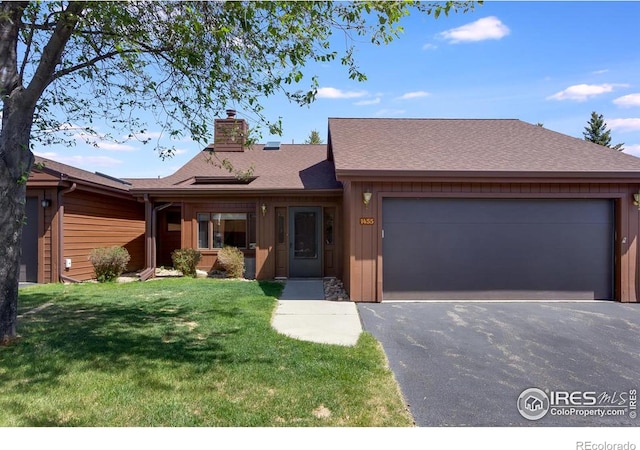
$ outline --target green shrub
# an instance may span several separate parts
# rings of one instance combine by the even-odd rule
[[[181,271],[184,276],[196,277],[196,271],[197,265],[200,261],[201,257],[201,253],[191,248],[176,249],[171,253],[174,269]]]
[[[219,264],[223,267],[227,274],[227,277],[234,278],[242,278],[244,274],[244,254],[236,247],[230,246],[226,246],[218,251],[217,259]]]
[[[130,254],[124,247],[114,246],[112,247],[96,248],[91,251],[89,258],[93,266],[98,282],[106,282],[113,281],[119,277],[125,270],[130,260]]]

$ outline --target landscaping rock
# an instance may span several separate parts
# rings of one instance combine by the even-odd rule
[[[341,280],[333,277],[324,279],[324,294],[326,300],[337,301],[349,301],[349,297],[347,293]]]

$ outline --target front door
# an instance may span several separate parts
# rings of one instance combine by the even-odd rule
[[[321,233],[322,209],[319,207],[291,207],[289,210],[289,277],[322,277],[322,258]]]

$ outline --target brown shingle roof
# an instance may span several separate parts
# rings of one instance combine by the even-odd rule
[[[333,155],[338,176],[359,173],[365,171],[380,171],[387,174],[413,172],[418,173],[483,176],[481,174],[577,174],[594,175],[599,174],[640,175],[640,159],[611,149],[517,120],[469,119],[356,119],[330,118],[329,123],[330,150]]]
[[[158,179],[128,179],[133,185],[133,191],[166,190],[178,189],[192,192],[218,190],[248,191],[263,190],[324,190],[341,189],[341,183],[336,180],[333,162],[327,160],[326,145],[304,145],[282,144],[279,150],[263,150],[264,145],[256,145],[243,152],[225,152],[217,153],[218,159],[212,159],[208,151],[202,151],[172,175]],[[249,184],[238,183],[232,173],[220,166],[220,160],[228,159],[235,170],[253,169],[252,180]],[[196,183],[197,177],[202,183]]]
[[[105,187],[127,192],[131,186],[128,182],[116,178],[87,171],[36,155],[33,170],[49,173],[60,179],[61,181],[66,180]]]

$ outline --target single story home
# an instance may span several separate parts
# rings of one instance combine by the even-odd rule
[[[145,222],[144,207],[129,194],[130,183],[103,174],[89,172],[37,156],[27,184],[26,213],[27,219],[23,228],[22,249],[19,280],[25,282],[48,283],[62,281],[83,281],[96,277],[88,257],[93,248],[119,245],[126,248],[131,255],[130,268],[134,270],[144,268],[145,240]]]
[[[57,281],[65,260],[72,259],[71,272],[78,280],[91,274],[73,272],[79,246],[65,247],[86,232],[94,247],[103,242],[93,227],[104,214],[104,229],[111,241],[130,246],[137,255],[131,260],[143,279],[153,276],[155,267],[171,265],[170,253],[176,248],[196,248],[202,253],[201,270],[214,269],[218,250],[228,244],[243,250],[247,263],[247,276],[263,279],[298,277],[341,277],[353,301],[477,299],[547,300],[552,299],[610,299],[635,303],[640,296],[638,243],[640,228],[640,159],[629,155],[518,120],[329,118],[327,145],[266,143],[246,148],[247,123],[228,110],[228,118],[215,120],[215,140],[175,173],[165,178],[120,180],[45,163],[45,169],[35,169],[28,183],[28,196],[56,200],[39,221],[38,237],[45,242],[38,245],[39,281]],[[105,209],[76,223],[68,216],[75,195],[99,195]],[[61,207],[65,207],[63,222],[53,235],[63,235],[63,246],[58,241],[57,269],[52,265],[44,232]],[[48,177],[58,183],[49,194],[36,190],[38,178]],[[127,220],[127,233],[109,224],[112,220]],[[67,224],[73,224],[78,237],[66,237]]]

